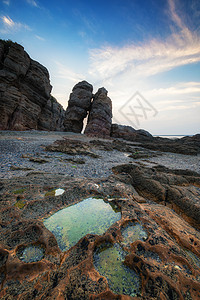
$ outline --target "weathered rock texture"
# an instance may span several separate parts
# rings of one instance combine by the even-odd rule
[[[180,139],[170,139],[166,138],[154,137],[153,139],[143,143],[141,143],[141,146],[145,148],[153,150],[157,150],[165,152],[170,152],[179,153],[187,155],[198,155],[200,152],[200,134],[197,134],[193,136],[187,136]]]
[[[132,141],[145,140],[149,140],[153,138],[151,134],[150,133],[146,131],[141,129],[139,130],[137,130],[130,126],[120,125],[116,124],[112,124],[111,129],[111,137],[119,138],[123,138],[123,139]]]
[[[64,126],[64,130],[66,131],[79,133],[82,131],[83,127],[83,121],[84,119],[87,115],[91,105],[92,95],[93,88],[92,85],[85,81],[82,81],[75,85],[73,89],[68,102],[68,106],[65,115]]]
[[[161,184],[164,190],[164,181],[168,182],[172,189],[181,188],[184,178],[190,185],[183,188],[191,190],[192,181],[199,186],[199,177],[195,174],[186,175],[184,171],[175,171],[181,173],[176,180],[170,169],[155,170],[155,177],[151,179],[152,169],[146,177],[146,169],[137,170],[131,165],[125,165],[114,168],[116,174],[106,179],[99,179],[73,178],[58,174],[54,175],[38,173],[19,178],[12,178],[8,180],[1,180],[0,235],[0,296],[1,300],[14,299],[60,299],[81,300],[98,299],[113,300],[150,299],[154,300],[159,299],[168,300],[199,299],[200,295],[200,236],[198,231],[167,205],[162,205],[163,190],[159,186],[158,175],[161,179]],[[73,205],[85,198],[92,197],[107,197],[111,204],[121,210],[121,219],[115,223],[102,235],[88,234],[80,239],[78,243],[67,251],[61,253],[54,234],[47,230],[43,223],[43,219],[62,208]],[[125,250],[124,264],[137,273],[141,282],[141,291],[137,297],[116,294],[112,291],[108,280],[95,269],[94,260],[94,254],[99,247],[103,248],[116,243]],[[129,243],[124,245],[123,229],[130,225],[139,223],[148,235],[146,239],[131,240],[131,232]],[[28,264],[21,259],[21,249],[29,246],[38,246],[44,249],[44,258]],[[57,197],[53,195],[44,196],[45,193],[60,186],[60,182],[65,190],[64,194]],[[145,194],[142,190],[137,174],[145,179]],[[24,201],[24,207],[19,206],[19,200]],[[197,195],[191,193],[194,203]],[[151,186],[150,181],[154,182],[155,192]],[[168,203],[174,200],[169,198]],[[155,198],[156,202],[149,200]]]
[[[102,138],[110,137],[110,133],[112,121],[112,104],[111,100],[107,95],[108,91],[104,88],[100,88],[94,96],[90,112],[89,113],[88,120],[85,131],[84,133],[91,136],[104,137]]]
[[[52,88],[50,83],[48,70],[39,63],[31,59],[22,46],[16,43],[9,41],[4,41],[0,40],[0,117],[0,130],[25,130],[29,129],[50,130],[62,130],[63,126],[64,110],[62,107],[50,94]]]

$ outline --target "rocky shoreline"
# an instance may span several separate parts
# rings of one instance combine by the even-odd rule
[[[4,300],[50,299],[65,300],[90,300],[94,299],[109,300],[148,299],[191,300],[200,299],[200,134],[173,140],[153,137],[148,131],[112,123],[112,101],[108,96],[108,92],[103,86],[93,95],[93,85],[83,80],[74,86],[70,95],[66,112],[51,94],[51,87],[48,70],[29,56],[21,45],[8,41],[0,40],[0,108],[1,112],[0,127],[0,209],[0,298]],[[81,134],[83,127],[83,121],[87,117],[85,134]]]
[[[200,287],[200,237],[199,233],[200,207],[200,184],[199,155],[189,155],[165,153],[144,148],[140,143],[111,138],[105,140],[74,133],[31,131],[22,132],[2,131],[0,135],[1,161],[1,175],[0,188],[1,200],[0,223],[0,265],[1,299],[124,299],[198,299]],[[110,225],[103,235],[91,234],[84,235],[69,251],[61,252],[55,235],[44,226],[43,220],[60,210],[88,198],[102,199],[107,203],[114,205],[121,214],[120,220]],[[98,249],[109,249],[111,255],[120,249],[124,254],[121,265],[134,272],[140,282],[136,289],[129,290],[125,283],[119,295],[113,288],[112,281],[107,273],[100,272]],[[146,235],[140,235],[134,240],[132,231],[138,223]],[[59,188],[64,190],[63,194],[56,196],[53,191]],[[129,235],[123,235],[127,231]],[[116,271],[111,269],[114,275]],[[168,168],[163,165],[168,164]]]

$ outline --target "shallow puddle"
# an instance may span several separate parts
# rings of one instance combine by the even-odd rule
[[[115,294],[121,294],[128,295],[133,297],[139,295],[140,295],[140,277],[131,269],[124,265],[123,261],[126,253],[124,252],[119,244],[115,244],[112,247],[105,249],[99,251],[97,250],[94,255],[94,265],[100,275],[104,276],[107,280],[110,288]]]
[[[124,246],[130,246],[130,244],[138,240],[145,240],[149,237],[148,236],[146,232],[143,228],[139,223],[129,223],[127,226],[122,229],[122,234],[123,240],[121,244]]]
[[[77,243],[81,238],[87,234],[95,234],[102,235],[110,226],[121,218],[121,213],[113,209],[110,203],[106,203],[103,199],[89,198],[76,204],[63,209],[57,212],[47,219],[44,220],[44,224],[46,228],[52,232],[55,236],[57,240],[59,246],[62,251],[66,251]]]
[[[17,257],[18,255],[19,259],[27,263],[35,262],[39,261],[43,259],[45,250],[41,247],[39,246],[29,245],[31,246],[24,247],[18,250]]]

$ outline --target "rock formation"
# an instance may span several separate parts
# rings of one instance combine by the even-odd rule
[[[147,131],[141,129],[137,130],[130,126],[120,125],[116,124],[112,124],[111,129],[111,137],[120,138],[131,141],[140,140],[148,140],[153,138],[153,136]]]
[[[93,88],[92,85],[85,81],[82,81],[75,85],[70,96],[67,109],[65,115],[64,126],[64,130],[67,131],[71,132],[82,133],[81,132],[83,128],[83,121],[85,117],[86,117],[91,105],[92,95]]]
[[[155,137],[151,140],[145,142],[141,144],[143,146],[142,147],[153,150],[157,150],[165,152],[182,153],[180,154],[191,155],[198,155],[200,152],[200,134],[197,134],[193,136],[192,137],[188,136],[178,139],[171,139],[165,138]]]
[[[0,281],[1,285],[0,296],[1,300],[12,299],[68,299],[72,300],[107,299],[111,300],[140,299],[174,299],[200,299],[200,237],[198,227],[193,227],[189,221],[178,208],[179,200],[186,204],[186,198],[190,199],[191,211],[187,210],[191,219],[195,218],[199,220],[197,213],[199,206],[197,197],[200,177],[191,172],[187,174],[185,170],[154,169],[145,169],[130,164],[113,167],[114,175],[106,178],[71,178],[60,174],[38,173],[32,173],[24,177],[16,177],[1,181],[0,234]],[[47,229],[42,221],[60,209],[68,207],[88,197],[108,198],[110,203],[121,212],[121,219],[115,223],[105,232],[101,235],[91,234],[84,235],[75,245],[65,252],[60,251],[56,234]],[[139,290],[132,295],[129,291],[129,284],[125,275],[124,285],[125,289],[121,292],[115,292],[106,276],[96,268],[96,264],[98,251],[102,253],[117,246],[123,252],[123,265],[136,273],[140,280]],[[113,280],[118,284],[120,272],[115,266],[116,254],[111,256],[106,256],[108,263],[102,267],[103,272],[109,268],[113,273]],[[65,193],[57,197],[47,192],[59,187],[61,182]],[[165,193],[166,188],[171,188],[168,197]],[[180,199],[183,190],[185,199]],[[175,172],[179,172],[179,177],[174,176]],[[134,276],[130,286],[134,285]],[[138,233],[134,228],[140,228]],[[46,192],[46,196],[40,196]],[[64,234],[60,231],[60,237]],[[120,262],[118,258],[117,268]],[[20,206],[23,201],[24,207]],[[146,232],[145,236],[140,234]],[[40,251],[39,255],[35,250]]]
[[[89,113],[88,120],[85,131],[84,133],[91,136],[104,137],[102,138],[110,137],[110,133],[112,121],[112,104],[111,100],[107,95],[108,91],[104,88],[100,88],[94,96],[90,111]]]
[[[52,88],[50,83],[48,70],[39,63],[31,59],[22,46],[14,42],[0,40],[0,112],[1,110],[0,127],[1,130],[25,130],[29,129],[50,130],[62,130],[63,126],[62,126],[64,115],[64,110],[62,107],[50,94]]]

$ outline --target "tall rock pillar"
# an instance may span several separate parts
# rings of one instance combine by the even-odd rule
[[[90,111],[92,96],[93,86],[87,82],[86,81],[82,81],[75,85],[70,96],[67,109],[65,114],[64,125],[64,130],[72,132],[81,133],[81,132],[83,128],[83,121],[86,116],[87,116],[89,109]]]
[[[110,137],[111,126],[112,122],[112,103],[111,99],[107,96],[107,92],[108,93],[106,89],[102,87],[97,92],[94,96],[90,112],[89,111],[88,121],[84,133],[90,136],[94,136],[99,137],[106,138]]]

